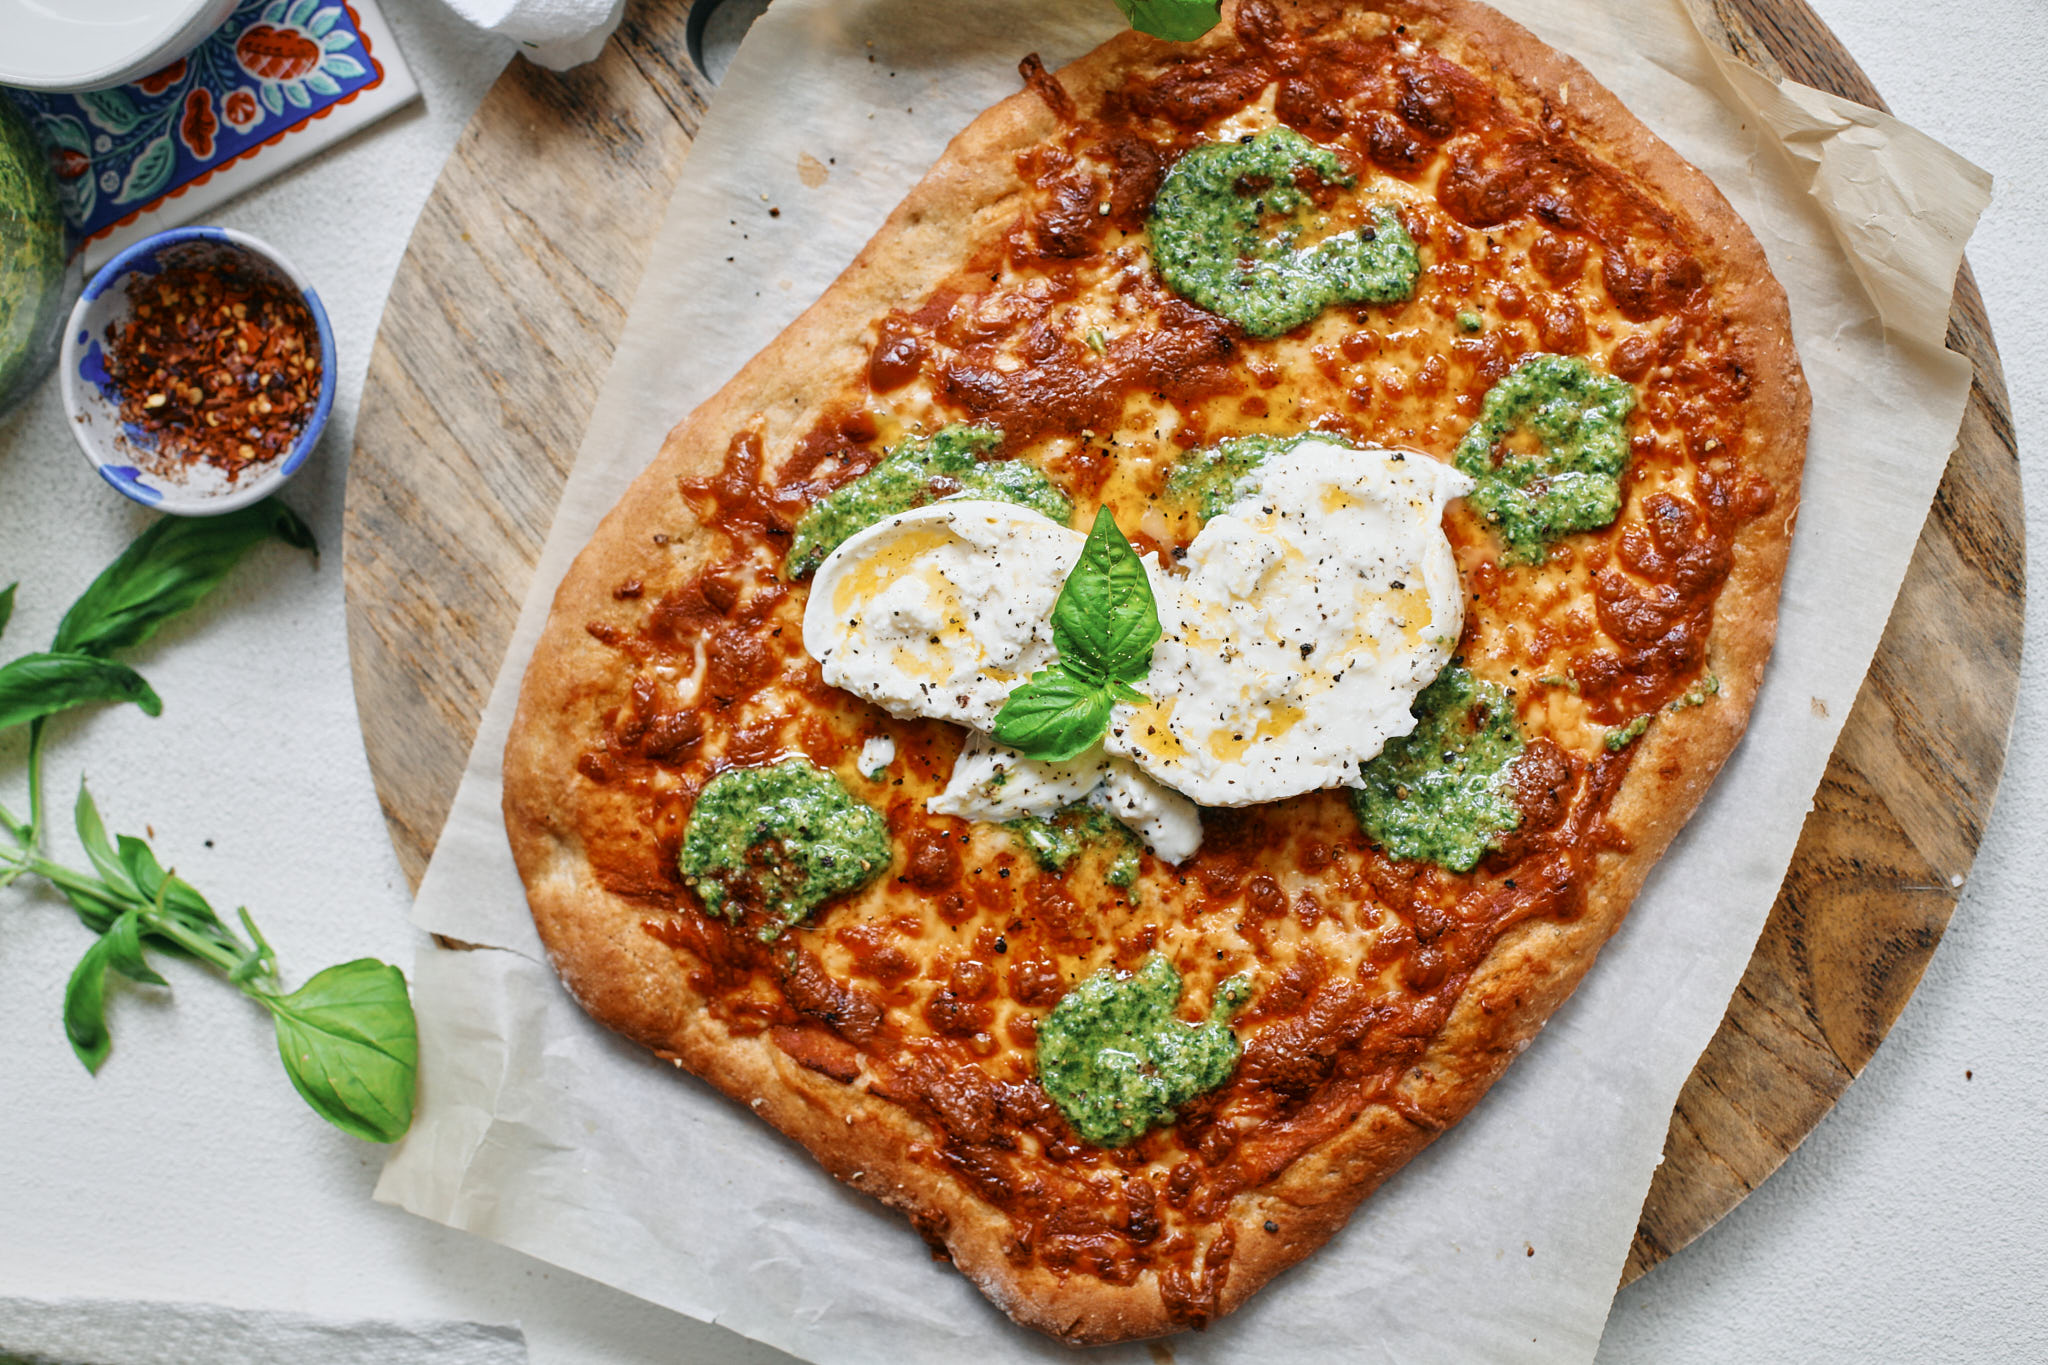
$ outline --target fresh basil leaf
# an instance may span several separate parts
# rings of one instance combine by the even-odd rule
[[[197,889],[174,874],[167,874],[162,887],[165,907],[190,923],[209,929],[224,927],[218,915]]]
[[[1221,20],[1220,0],[1116,0],[1117,5],[1134,29],[1154,36],[1172,41],[1191,41],[1204,35]]]
[[[1034,760],[1058,762],[1074,758],[1098,742],[1108,728],[1113,701],[1105,684],[1077,676],[1060,663],[1039,672],[1009,694],[992,727],[995,739]]]
[[[75,808],[75,824],[80,841],[94,869],[109,888],[132,898],[140,895],[122,860],[112,846],[97,808],[82,780]]]
[[[157,898],[166,874],[147,843],[133,836],[122,835],[117,838],[119,860],[143,900],[154,902]]]
[[[373,959],[361,959],[325,969],[291,995],[257,995],[274,1016],[280,1056],[296,1089],[318,1114],[345,1132],[364,1140],[388,1143],[402,1137],[411,1124],[418,1059],[417,1027],[404,979],[398,969]]]
[[[1136,683],[1147,676],[1154,646],[1162,634],[1156,604],[1142,561],[1117,527],[1107,507],[1099,509],[1080,556],[1062,588],[1052,616],[1053,636],[1062,662],[1110,679]]]
[[[14,607],[18,583],[11,583],[5,588],[0,590],[0,633],[4,633],[5,628],[11,618]]]
[[[123,910],[126,903],[110,891],[103,894],[60,885],[58,890],[72,907],[82,923],[96,935],[104,934]]]
[[[104,1018],[105,974],[110,968],[135,981],[158,985],[169,984],[148,966],[142,955],[139,912],[132,907],[119,916],[85,952],[67,983],[63,1006],[64,1028],[73,1050],[89,1072],[96,1073],[109,1054],[112,1042]]]
[[[110,950],[105,937],[100,937],[88,947],[69,978],[63,999],[63,1020],[66,1035],[75,1054],[89,1072],[95,1074],[110,1053],[111,1041],[104,1019],[104,981]]]
[[[141,644],[165,621],[191,607],[223,579],[249,547],[273,536],[297,548],[315,549],[311,530],[291,509],[271,498],[214,518],[165,517],[148,528],[79,596],[60,623],[52,649],[103,656]]]
[[[239,986],[255,978],[271,974],[275,966],[275,953],[245,907],[238,907],[237,914],[253,944],[239,964],[229,971],[229,980]]]
[[[117,838],[119,861],[141,899],[152,902],[160,901],[164,909],[201,928],[217,928],[222,926],[217,914],[195,887],[163,869],[147,843],[133,836],[123,835]]]
[[[130,979],[141,983],[168,986],[168,982],[151,968],[143,956],[140,912],[135,908],[130,908],[117,918],[101,939],[108,946],[107,965]]]
[[[150,716],[161,714],[161,700],[137,672],[118,662],[78,653],[55,652],[24,655],[0,667],[0,730],[88,704],[102,701],[133,702]]]

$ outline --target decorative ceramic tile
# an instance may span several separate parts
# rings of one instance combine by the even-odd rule
[[[187,57],[131,84],[73,96],[10,90],[49,147],[71,225],[87,240],[86,263],[90,270],[142,235],[191,220],[409,101],[418,91],[373,0],[247,0]]]

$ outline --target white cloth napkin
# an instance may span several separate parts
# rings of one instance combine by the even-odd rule
[[[295,1365],[527,1365],[528,1351],[521,1328],[452,1320],[381,1321],[324,1319],[293,1313],[213,1305],[136,1300],[84,1299],[44,1300],[0,1296],[0,1361],[37,1365],[269,1365],[287,1361]]]
[[[445,0],[459,16],[485,30],[518,41],[529,59],[552,70],[564,70],[594,60],[620,21],[626,0]]]

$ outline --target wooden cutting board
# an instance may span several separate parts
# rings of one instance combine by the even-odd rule
[[[598,63],[560,75],[515,59],[472,118],[423,213],[393,285],[370,366],[348,480],[343,551],[351,654],[365,741],[390,833],[406,873],[417,885],[459,781],[473,736],[666,202],[714,87],[688,54],[713,0],[636,0]],[[1948,342],[1976,368],[1969,411],[1888,629],[1834,753],[1767,927],[1721,1027],[1681,1094],[1623,1280],[1632,1280],[1703,1232],[1781,1164],[1867,1063],[1914,988],[1955,906],[1996,792],[2018,684],[2024,591],[2022,493],[2007,393],[1982,302],[1967,266],[1959,277]],[[1719,25],[1731,47],[1762,67],[1882,108],[1866,77],[1801,0],[1686,0]]]

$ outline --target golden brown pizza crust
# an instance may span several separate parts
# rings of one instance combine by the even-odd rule
[[[1127,1286],[1019,1262],[1005,1252],[1008,1219],[909,1151],[932,1133],[902,1107],[801,1063],[766,1032],[738,1037],[706,1010],[671,947],[645,930],[649,904],[608,890],[591,864],[578,760],[616,702],[618,657],[585,628],[612,611],[619,582],[682,583],[715,552],[716,535],[693,522],[677,482],[714,476],[736,431],[754,430],[767,451],[785,450],[816,413],[819,379],[864,367],[877,318],[938,288],[956,267],[959,243],[998,235],[1023,207],[1015,155],[1058,129],[1047,101],[1026,89],[970,124],[826,294],[668,437],[659,456],[602,524],[563,582],[523,688],[503,767],[507,830],[541,936],[566,985],[593,1017],[700,1075],[806,1146],[836,1176],[903,1212],[1015,1320],[1078,1344],[1160,1335],[1178,1327],[1149,1271]],[[1437,1133],[1463,1116],[1574,987],[1741,735],[1770,649],[1804,451],[1809,399],[1792,349],[1786,302],[1751,234],[1710,182],[1645,129],[1579,66],[1485,6],[1465,0],[1420,0],[1390,9],[1485,58],[1511,105],[1542,110],[1657,194],[1692,226],[1710,276],[1721,282],[1726,326],[1747,339],[1755,419],[1743,469],[1767,483],[1775,501],[1735,535],[1733,567],[1715,607],[1707,654],[1723,688],[1716,704],[1669,713],[1645,734],[1607,815],[1628,851],[1605,854],[1576,919],[1531,919],[1508,931],[1468,981],[1447,1024],[1411,1068],[1394,1104],[1372,1104],[1346,1129],[1229,1206],[1234,1252],[1215,1308],[1226,1313],[1329,1238],[1367,1195]],[[1085,111],[1132,66],[1170,50],[1167,45],[1126,33],[1058,73],[1058,80]],[[1326,7],[1304,0],[1278,7],[1288,22],[1313,22]],[[598,832],[629,844],[651,836],[624,826]],[[1199,49],[1232,43],[1229,18]]]

